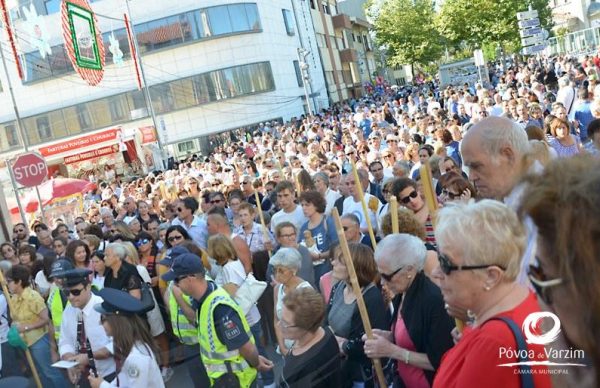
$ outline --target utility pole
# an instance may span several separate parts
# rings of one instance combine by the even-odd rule
[[[306,102],[307,103],[308,113],[311,117],[313,115],[312,111],[309,97],[308,84],[310,81],[310,76],[308,72],[310,66],[305,61],[306,58],[311,52],[303,48],[298,48],[297,50],[299,65],[301,72],[302,76]]]

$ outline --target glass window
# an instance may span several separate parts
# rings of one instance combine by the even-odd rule
[[[190,25],[191,33],[191,37],[195,40],[203,38],[206,36],[206,31],[207,31],[204,27],[202,16],[202,11],[198,10],[194,10],[185,14],[188,21]]]
[[[204,75],[200,75],[192,78],[193,88],[193,92],[195,103],[198,105],[207,103],[211,101],[209,93],[209,87],[206,82],[210,79]]]
[[[22,65],[24,67],[24,71],[25,79],[30,82],[49,77],[51,73],[49,65],[48,60],[41,57],[39,51],[35,51],[30,53],[26,53],[23,58]]]
[[[230,18],[232,26],[232,32],[238,32],[247,31],[251,29],[246,13],[244,4],[236,4],[232,5],[228,5],[227,7],[229,11]]]
[[[92,126],[92,121],[90,113],[88,109],[87,104],[79,104],[75,106],[77,117],[81,129],[83,130],[90,129]]]
[[[227,6],[215,6],[207,9],[207,13],[210,24],[210,31],[213,36],[218,35],[227,34],[231,33],[233,29],[231,23]]]
[[[90,114],[92,119],[93,127],[98,128],[110,126],[114,123],[114,121],[111,116],[110,106],[109,102],[114,98],[104,98],[98,100],[92,101],[87,103],[87,110]]]
[[[36,117],[36,121],[37,133],[40,139],[40,140],[44,140],[52,138],[52,134],[49,121],[47,116]]]
[[[282,10],[284,22],[287,34],[292,37],[295,33],[295,27],[293,17],[291,11],[286,9]]]
[[[128,97],[129,97],[131,102],[130,105],[130,109],[133,109],[131,110],[146,108],[147,106],[144,94],[145,93],[140,90],[136,90],[134,91],[129,93]]]
[[[194,23],[191,17],[191,13],[184,13],[175,17],[178,19],[177,22],[180,28],[182,40],[186,42],[198,39],[198,36],[194,36],[192,29]]]
[[[114,97],[109,98],[108,103],[108,107],[111,119],[111,120],[115,121],[119,121],[123,120],[127,118],[125,104],[126,106],[126,101],[123,95],[119,95]]]
[[[154,108],[157,113],[163,113],[172,111],[175,107],[173,95],[171,88],[168,82],[163,84],[155,85],[150,87],[150,94]]]
[[[64,45],[52,46],[52,54],[48,58],[49,64],[52,74],[56,76],[65,74],[73,71],[73,67],[65,51]]]
[[[180,153],[184,153],[195,150],[194,142],[191,140],[189,141],[182,142],[177,144],[178,148],[178,150]]]
[[[303,82],[303,78],[301,70],[299,65],[299,61],[298,60],[294,60],[293,63],[295,71],[297,82],[298,86],[302,87],[304,86]]]
[[[4,126],[4,130],[6,138],[8,145],[8,147],[13,147],[19,145],[19,140],[17,132],[17,129],[15,124],[9,124]]]
[[[46,0],[45,3],[45,8],[48,15],[60,12],[60,9],[62,1],[60,0]]]
[[[248,3],[246,5],[245,3],[246,12],[251,30],[256,31],[257,31],[261,30],[261,26],[260,19],[258,13],[258,9],[256,4],[252,4]]]

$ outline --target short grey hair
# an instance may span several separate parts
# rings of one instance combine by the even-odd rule
[[[159,225],[158,230],[159,232],[164,230],[168,230],[168,229],[171,225],[171,223],[169,222],[164,222]]]
[[[328,188],[329,186],[329,179],[328,175],[323,172],[318,172],[313,175],[313,180],[319,179],[323,181]]]
[[[294,248],[283,247],[278,250],[270,259],[269,264],[275,267],[279,266],[297,270],[298,271],[301,267],[302,257],[298,250]]]
[[[415,236],[403,233],[401,234],[392,234],[387,236],[378,243],[374,253],[376,263],[385,263],[394,268],[399,268],[404,266],[411,265],[418,271],[423,270],[427,252],[425,245],[422,240]]]
[[[393,166],[394,167],[398,168],[404,171],[407,176],[411,169],[411,168],[407,161],[401,160],[397,161],[396,161]]]
[[[112,242],[114,243],[110,243],[106,246],[105,251],[111,250],[114,254],[115,254],[123,261],[125,260],[128,254],[128,252],[126,248],[123,244],[116,242]]]
[[[526,133],[519,124],[505,117],[487,117],[476,124],[466,133],[461,146],[461,154],[463,151],[465,143],[464,139],[467,139],[475,133],[480,133],[481,139],[481,147],[491,155],[492,160],[496,160],[503,147],[508,146],[512,149],[518,160],[526,155],[530,149],[528,138]]]
[[[345,219],[349,220],[356,225],[360,225],[360,220],[356,215],[351,213],[347,213],[347,214],[342,215],[341,219]]]

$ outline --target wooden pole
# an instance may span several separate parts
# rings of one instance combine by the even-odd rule
[[[356,167],[355,162],[351,159],[351,164],[355,181],[355,189],[359,197],[366,220],[368,231],[370,238],[373,250],[377,249],[376,248],[376,241],[374,232],[373,228],[369,214],[369,210],[364,197],[364,192],[360,182],[359,176]]]
[[[394,234],[398,234],[399,232],[398,210],[398,204],[397,199],[395,196],[391,196],[389,202],[390,206],[389,206],[391,214],[392,232]]]
[[[42,385],[36,368],[28,346],[25,349],[25,354],[37,387],[42,388]],[[0,269],[0,281],[3,293],[6,299],[8,307],[11,312],[15,311],[13,305],[7,286],[7,284],[3,273]]]
[[[263,227],[263,237],[264,241],[270,241],[270,237],[264,219],[263,211],[262,211],[260,198],[257,191],[255,189],[254,194],[257,205],[256,208],[257,206],[262,227]],[[267,250],[269,258],[271,258],[271,250]]]
[[[420,167],[420,172],[421,182],[426,203],[431,216],[433,226],[435,227],[437,224],[437,216],[438,204],[433,187],[431,168],[428,162]],[[455,318],[455,324],[458,331],[462,333],[464,326],[464,322],[461,320]]]
[[[349,249],[348,243],[345,236],[337,208],[334,207],[332,211],[340,244],[344,258],[344,262],[348,271],[350,282],[355,295],[357,304],[367,339],[373,339],[373,333],[369,317],[358,280]],[[386,387],[388,386],[384,375],[380,359],[372,359],[378,381],[379,381],[379,387]]]

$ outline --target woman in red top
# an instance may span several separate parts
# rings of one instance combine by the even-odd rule
[[[520,263],[526,244],[526,234],[515,213],[502,203],[490,199],[470,204],[457,204],[443,208],[440,212],[436,235],[438,246],[440,266],[433,271],[433,276],[439,279],[440,287],[445,301],[449,306],[466,310],[473,322],[466,326],[458,343],[444,355],[434,381],[434,387],[446,388],[461,387],[487,387],[518,388],[522,386],[522,378],[532,378],[535,388],[552,386],[546,365],[531,366],[528,373],[522,373],[518,366],[500,364],[511,364],[519,362],[517,353],[526,353],[529,361],[547,361],[543,345],[526,344],[521,327],[525,319],[532,313],[541,311],[536,296],[531,290],[515,281],[520,269]],[[515,326],[513,331],[507,322],[497,318],[509,318]],[[517,345],[516,335],[523,339],[523,348]]]

